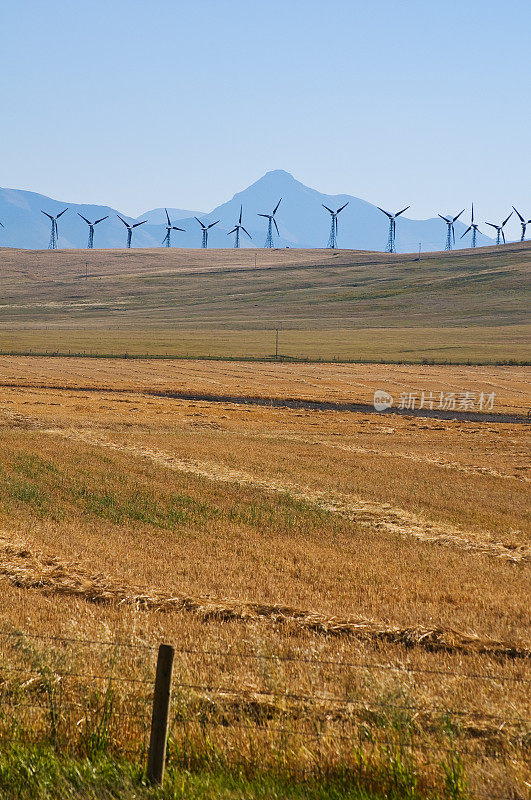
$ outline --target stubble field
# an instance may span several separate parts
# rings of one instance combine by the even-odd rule
[[[53,736],[84,752],[104,729],[110,751],[138,757],[145,745],[155,648],[163,640],[177,647],[170,760],[194,769],[207,763],[249,770],[278,769],[301,775],[345,770],[375,792],[398,793],[414,783],[420,796],[524,797],[528,787],[529,705],[529,543],[526,510],[529,483],[527,370],[522,367],[418,367],[264,364],[1,357],[0,362],[0,573],[4,600],[0,630],[3,664],[2,702],[17,704],[20,739]],[[496,393],[489,420],[372,412],[367,408],[377,387],[393,393]],[[14,735],[3,716],[3,736]]]

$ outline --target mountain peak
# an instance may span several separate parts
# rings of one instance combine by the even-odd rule
[[[271,170],[265,173],[264,177],[270,176],[281,177],[287,177],[293,179],[294,179],[292,174],[282,169],[274,169],[276,170]]]
[[[259,179],[255,183],[271,183],[284,185],[289,184],[299,184],[292,174],[282,169],[275,169],[267,172]]]

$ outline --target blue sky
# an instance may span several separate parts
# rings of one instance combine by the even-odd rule
[[[308,185],[328,193],[347,192],[392,209],[411,204],[409,215],[420,218],[459,210],[474,199],[481,220],[498,221],[514,203],[531,219],[531,176],[529,144],[531,130],[530,61],[531,18],[529,0],[447,0],[443,4],[429,0],[267,0],[204,0],[200,3],[162,0],[94,0],[90,3],[20,0],[3,4],[0,24],[2,185],[33,190],[68,201],[108,203],[133,215],[163,204],[207,211],[271,169],[284,168]]]

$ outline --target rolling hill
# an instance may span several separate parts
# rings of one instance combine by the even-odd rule
[[[343,250],[194,250],[172,249],[28,251],[0,249],[0,350],[47,350],[181,355],[266,356],[274,352],[274,328],[281,328],[281,353],[290,356],[382,360],[492,361],[529,360],[528,333],[528,292],[531,263],[531,242],[448,253],[431,253],[421,257]]]

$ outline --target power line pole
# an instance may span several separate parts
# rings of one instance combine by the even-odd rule
[[[277,327],[276,332],[275,353],[275,359],[278,359],[278,341],[279,331]]]

